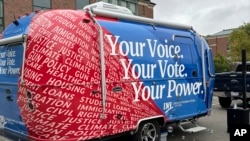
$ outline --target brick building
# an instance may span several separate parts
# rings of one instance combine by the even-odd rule
[[[234,30],[232,29],[226,29],[212,35],[208,35],[206,38],[207,41],[209,46],[212,50],[213,51],[213,55],[215,56],[221,54],[219,55],[227,56],[227,54],[230,48],[229,39],[229,37],[230,33]]]
[[[0,32],[2,32],[7,25],[13,21],[16,16],[16,18],[19,16],[33,11],[37,9],[82,9],[84,6],[95,2],[102,1],[119,5],[129,8],[135,15],[137,15],[145,17],[153,18],[153,9],[156,3],[152,3],[151,0],[0,0]]]

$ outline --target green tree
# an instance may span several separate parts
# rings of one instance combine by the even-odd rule
[[[250,59],[250,23],[245,23],[245,24],[234,30],[233,31],[229,36],[230,51],[229,54],[230,57],[232,62],[237,62],[241,61],[241,53],[244,48],[246,50],[247,58],[248,62]]]
[[[215,70],[216,73],[220,72],[229,71],[233,70],[231,68],[231,66],[230,61],[225,57],[219,54],[220,55],[216,55],[214,58]]]

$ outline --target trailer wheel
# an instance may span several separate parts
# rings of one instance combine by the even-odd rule
[[[160,137],[160,127],[158,123],[159,122],[153,121],[146,121],[144,122],[139,125],[139,129],[138,129],[137,133],[132,136],[132,140],[135,141],[159,141]]]
[[[220,106],[223,108],[227,108],[230,107],[232,101],[230,97],[218,97]]]

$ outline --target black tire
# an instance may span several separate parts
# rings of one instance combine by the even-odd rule
[[[143,122],[139,125],[139,129],[138,129],[137,133],[132,136],[132,141],[160,141],[160,127],[157,121],[146,121],[144,122]]]
[[[223,108],[227,108],[230,107],[232,101],[230,97],[218,97],[220,106]]]

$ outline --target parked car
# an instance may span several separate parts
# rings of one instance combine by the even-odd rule
[[[239,99],[243,100],[243,82],[242,69],[243,67],[241,63],[236,66],[235,71],[226,72],[216,73],[215,77],[214,92],[214,96],[218,96],[220,106],[226,108],[230,106],[232,102],[232,100],[236,100]],[[246,65],[246,97],[248,104],[250,101],[250,62],[247,62]]]

